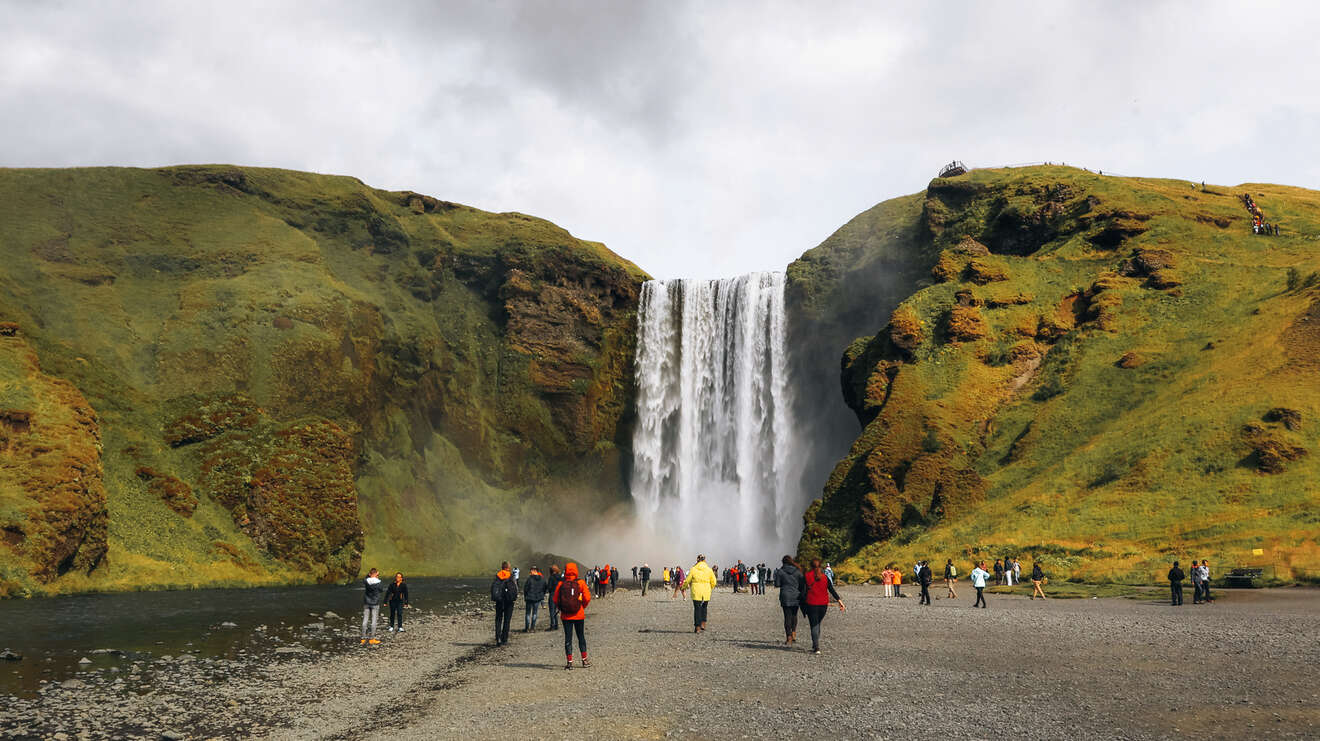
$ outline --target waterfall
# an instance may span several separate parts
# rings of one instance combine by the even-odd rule
[[[725,280],[674,280],[645,282],[640,303],[636,366],[637,408],[631,489],[641,524],[694,553],[674,554],[688,560],[700,549],[722,564],[740,558],[755,564],[795,551],[806,501],[799,482],[801,471],[789,387],[784,300],[785,275],[781,273],[756,273]]]

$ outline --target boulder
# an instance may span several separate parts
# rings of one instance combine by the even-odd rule
[[[1140,355],[1132,350],[1123,354],[1116,363],[1117,367],[1128,369],[1136,368],[1144,364],[1147,361]]]

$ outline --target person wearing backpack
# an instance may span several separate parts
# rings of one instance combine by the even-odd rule
[[[509,567],[509,563],[505,560],[493,580],[491,586],[491,598],[495,608],[495,640],[497,646],[507,644],[513,607],[519,591],[517,582],[513,577]]]
[[[559,611],[553,596],[558,585],[563,580],[563,576],[557,564],[552,564],[550,568],[550,573],[547,580],[547,593],[550,597],[547,601],[547,605],[549,613],[549,624],[548,631],[554,631],[559,629]]]
[[[954,587],[958,574],[958,572],[951,558],[947,560],[944,575],[948,592],[948,597],[956,600],[957,596]]]
[[[524,633],[535,630],[540,604],[546,593],[546,581],[538,566],[533,566],[525,583],[523,592],[525,612]]]
[[[694,634],[704,631],[708,616],[708,606],[713,591],[718,582],[715,573],[706,562],[704,555],[698,555],[697,561],[680,584],[680,588],[685,589],[690,587],[692,592],[694,623]]]
[[[591,595],[584,580],[579,578],[577,564],[570,562],[566,565],[564,577],[556,586],[552,595],[552,601],[558,608],[563,627],[565,639],[566,669],[571,670],[573,666],[573,634],[576,632],[582,667],[590,667],[585,639],[585,607],[591,600]]]

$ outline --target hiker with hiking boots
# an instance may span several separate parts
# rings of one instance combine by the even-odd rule
[[[585,638],[585,608],[592,598],[585,581],[579,578],[577,564],[570,562],[566,565],[564,577],[555,588],[551,598],[559,610],[565,638],[566,669],[571,670],[573,666],[573,636],[576,632],[582,667],[590,667]]]

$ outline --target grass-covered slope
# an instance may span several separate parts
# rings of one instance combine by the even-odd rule
[[[914,558],[1040,556],[1057,577],[1146,582],[1173,557],[1209,559],[1223,568],[1245,564],[1274,566],[1280,578],[1315,578],[1320,565],[1320,274],[1320,193],[1275,185],[1207,186],[1182,181],[1104,177],[1068,167],[981,170],[933,182],[923,195],[891,202],[884,251],[905,251],[930,268],[926,283],[898,305],[880,334],[855,341],[844,356],[843,392],[864,428],[806,515],[801,550],[843,562],[844,576],[865,579],[890,562],[910,563]],[[1240,195],[1246,192],[1281,229],[1280,237],[1255,236]]]
[[[204,166],[156,169],[0,170],[0,321],[14,324],[0,340],[0,416],[6,438],[0,452],[0,588],[10,592],[342,579],[366,565],[439,573],[483,570],[547,515],[549,502],[616,500],[623,493],[637,290],[645,274],[601,245],[576,239],[553,224],[517,213],[494,214],[408,192],[379,192],[354,179],[266,169]],[[47,486],[34,479],[23,456],[51,459],[42,476],[62,486],[59,511]]]

